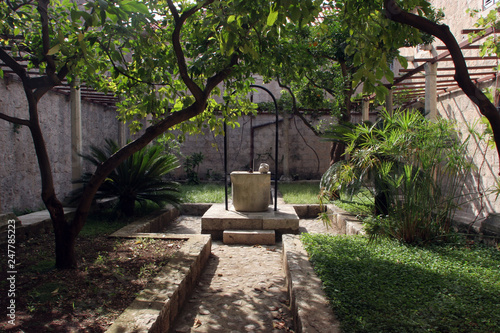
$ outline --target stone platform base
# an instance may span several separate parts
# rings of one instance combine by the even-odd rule
[[[237,212],[231,205],[227,211],[224,204],[215,204],[202,216],[201,223],[201,232],[204,234],[210,234],[214,240],[222,240],[224,230],[275,230],[277,237],[287,233],[296,234],[299,232],[299,218],[292,205],[278,205],[278,210],[275,212],[271,206],[266,212]]]
[[[223,244],[232,244],[263,245],[275,245],[275,230],[225,230],[223,233]]]

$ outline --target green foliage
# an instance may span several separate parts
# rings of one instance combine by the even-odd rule
[[[200,153],[194,153],[186,157],[186,158],[183,164],[184,171],[186,172],[187,180],[189,185],[194,185],[199,184],[200,180],[199,179],[198,172],[199,166],[202,162],[204,158],[204,157],[203,153],[199,152]]]
[[[406,69],[407,63],[405,58],[399,55],[398,49],[402,47],[413,46],[424,43],[432,42],[432,36],[427,35],[412,27],[394,22],[385,17],[384,0],[360,0],[356,1],[344,0],[342,1],[332,1],[332,6],[336,7],[342,18],[342,25],[349,36],[346,43],[345,53],[353,58],[353,64],[357,69],[353,76],[354,84],[363,83],[363,93],[367,94],[376,93],[376,99],[382,103],[388,91],[384,84],[384,77],[390,84],[395,76],[389,65],[395,57]],[[398,4],[404,10],[415,13],[420,16],[425,17],[434,22],[439,22],[443,17],[443,13],[432,8],[429,1],[423,0],[411,0],[402,2],[398,0]]]
[[[205,184],[191,185],[181,185],[181,195],[183,202],[194,203],[223,203],[225,198],[224,186],[219,184],[209,183],[203,183]],[[229,195],[230,193],[230,187],[229,189]]]
[[[365,228],[373,239],[382,236],[389,236],[410,243],[430,242],[448,234],[450,220],[459,203],[464,177],[473,167],[465,157],[466,145],[471,136],[461,143],[456,137],[456,132],[452,123],[442,120],[433,123],[427,120],[418,112],[405,111],[391,115],[385,111],[377,124],[361,124],[354,127],[342,127],[342,131],[330,136],[337,140],[344,140],[347,146],[346,151],[351,159],[336,163],[323,175],[321,186],[330,197],[338,198],[339,193],[355,195],[363,189],[371,191],[374,198],[374,217],[366,220]]]
[[[282,183],[278,183],[278,189],[280,193],[281,193],[286,204],[319,204],[319,198],[318,198],[320,190],[318,182],[298,183]]]
[[[118,198],[117,206],[118,210],[129,216],[134,215],[136,202],[142,205],[153,202],[159,205],[167,203],[171,203],[176,205],[180,203],[179,194],[179,183],[164,180],[163,177],[178,167],[177,158],[173,155],[163,153],[162,147],[158,146],[152,146],[143,149],[133,154],[123,162],[114,170],[110,173],[105,181],[100,187],[95,197],[97,199]],[[91,153],[83,156],[85,160],[97,166],[107,159],[119,149],[117,143],[107,138],[105,147],[101,148],[94,146],[90,147]],[[93,173],[85,173],[77,183],[82,183],[85,185],[90,179]],[[79,189],[73,194],[75,199],[82,194],[83,189]]]
[[[341,324],[342,332],[410,332],[414,333],[427,332],[449,332],[466,333],[499,332],[500,310],[498,299],[500,292],[500,251],[462,241],[461,243],[421,248],[408,246],[395,241],[385,240],[379,243],[370,243],[363,237],[354,237],[302,234],[302,240],[316,272],[322,280],[325,291]]]
[[[471,41],[476,37],[485,35],[486,29],[491,28],[497,29],[500,25],[500,15],[498,10],[499,6],[498,4],[497,7],[491,10],[484,16],[483,11],[467,9],[467,11],[472,18],[476,18],[477,20],[474,26],[481,29],[480,31],[469,33],[469,41]],[[493,36],[488,36],[482,40],[482,44],[480,46],[480,56],[490,56],[494,55],[499,56],[500,54],[500,42],[495,35],[491,35]]]

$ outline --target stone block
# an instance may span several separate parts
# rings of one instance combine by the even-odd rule
[[[360,222],[356,220],[347,220],[346,223],[346,234],[351,235],[359,235],[357,234],[363,235],[366,233],[365,232],[363,228],[363,224]]]
[[[235,229],[241,229],[258,230],[263,229],[263,219],[255,219],[250,218],[246,219],[226,219],[222,220],[222,230]]]
[[[483,234],[490,236],[495,236],[500,237],[500,214],[496,213],[492,213],[483,221],[480,229]]]
[[[308,206],[306,205],[294,205],[294,207],[295,211],[299,218],[308,218]]]
[[[275,245],[275,230],[225,230],[223,233],[223,242],[226,244],[244,244],[253,245],[257,244],[264,245]]]
[[[296,332],[301,333],[317,332],[318,333],[341,333],[340,324],[332,310],[327,298],[323,290],[321,281],[314,272],[307,253],[303,247],[301,242],[299,236],[287,235],[283,235],[283,263],[290,302],[290,306],[294,321],[294,327]]]
[[[232,186],[232,194],[233,204],[236,211],[251,212],[258,212],[267,211],[269,204],[271,180],[270,182],[271,175],[268,173],[253,172],[253,173],[242,171],[235,171],[230,174]]]

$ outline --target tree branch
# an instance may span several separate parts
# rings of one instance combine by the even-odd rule
[[[193,15],[201,8],[213,2],[213,0],[208,0],[201,6],[196,5],[186,11],[179,17],[179,14],[172,1],[173,0],[167,0],[170,10],[175,20],[175,27],[172,36],[172,43],[175,55],[176,55],[179,72],[181,78],[186,85],[189,90],[193,95],[197,101],[203,101],[203,92],[201,88],[193,81],[189,75],[188,71],[185,57],[184,52],[182,48],[181,41],[181,32],[183,25],[187,19]]]
[[[51,0],[39,0],[38,2],[37,9],[40,15],[41,25],[41,30],[42,44],[44,57],[47,63],[47,75],[51,80],[57,84],[60,84],[60,80],[56,74],[56,65],[54,59],[52,55],[48,55],[50,48],[50,31],[49,27],[48,6]]]
[[[232,67],[236,65],[238,62],[239,57],[237,53],[233,53],[228,66],[208,79],[207,82],[204,92],[205,96],[208,96],[215,87],[229,76],[232,71]]]
[[[400,8],[394,0],[384,0],[385,12],[387,18],[393,21],[411,26],[436,37],[444,43],[448,50],[455,66],[455,79],[462,90],[471,100],[475,104],[478,106],[480,113],[486,117],[491,124],[498,154],[500,159],[500,114],[497,109],[486,96],[472,81],[469,74],[466,62],[459,45],[454,36],[447,25],[437,24],[423,17],[409,13]]]
[[[279,79],[278,77],[277,79],[278,83],[280,87],[285,89],[288,91],[292,98],[292,104],[293,114],[299,117],[302,121],[316,136],[320,136],[320,134],[304,116],[299,111],[296,104],[296,98],[293,92],[289,86],[283,85]]]
[[[30,124],[29,120],[24,119],[10,116],[3,113],[0,113],[0,119],[2,119],[12,123],[24,126],[30,126]]]
[[[26,73],[26,71],[23,66],[22,66],[16,61],[2,48],[0,48],[0,60],[1,60],[18,75],[21,80],[24,81],[28,79]]]

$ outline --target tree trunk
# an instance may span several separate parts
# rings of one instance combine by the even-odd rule
[[[76,236],[72,231],[65,218],[54,221],[53,222],[55,237],[55,246],[56,268],[61,269],[72,269],[77,268],[78,264],[77,263],[75,250]]]
[[[76,234],[71,232],[71,228],[65,217],[63,206],[56,196],[53,181],[51,166],[43,135],[40,126],[38,119],[38,108],[37,101],[33,96],[28,88],[27,95],[29,103],[30,119],[30,123],[29,127],[33,140],[41,177],[42,189],[41,193],[42,199],[50,215],[53,225],[55,236],[55,247],[56,267],[62,269],[77,268],[76,258],[74,249]]]

